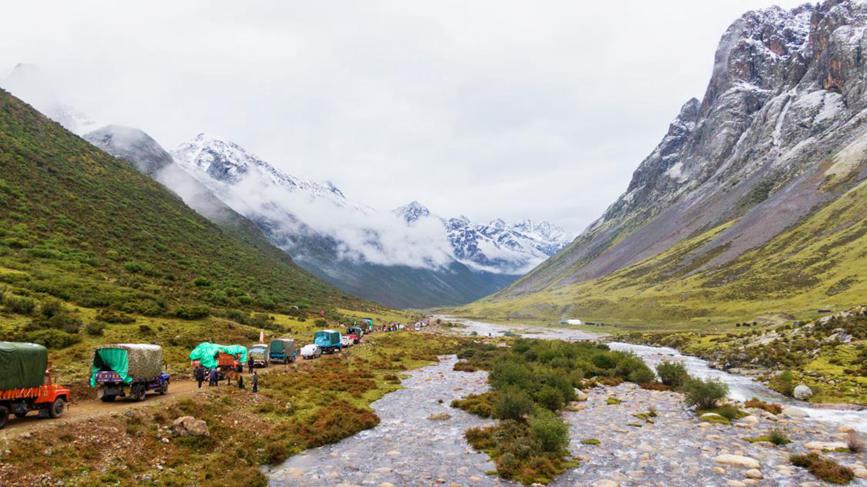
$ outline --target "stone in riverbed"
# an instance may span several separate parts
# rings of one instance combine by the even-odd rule
[[[750,457],[730,454],[723,454],[714,458],[714,462],[722,464],[753,469],[757,469],[761,466],[758,460]]]
[[[747,471],[746,470],[745,475],[747,478],[759,480],[763,479],[763,475],[761,471],[757,469],[751,469]]]
[[[808,450],[823,451],[848,450],[848,445],[844,442],[832,442],[812,441],[804,445]]]
[[[793,395],[797,400],[806,400],[810,398],[813,394],[811,388],[803,384],[801,384],[794,388]]]
[[[782,415],[791,418],[803,418],[807,416],[807,413],[803,409],[796,407],[789,406],[782,409]]]
[[[619,483],[613,480],[607,479],[603,479],[598,481],[593,484],[592,483],[593,487],[619,487],[620,485]]]
[[[858,468],[853,470],[855,477],[863,479],[867,479],[867,468]]]

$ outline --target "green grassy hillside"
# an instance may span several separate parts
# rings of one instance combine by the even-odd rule
[[[7,93],[0,90],[0,301],[3,305],[0,321],[20,324],[63,341],[62,333],[77,333],[81,325],[71,316],[63,302],[88,308],[106,308],[139,315],[196,319],[215,314],[245,322],[253,311],[273,311],[298,316],[342,306],[356,309],[367,305],[327,285],[295,266],[285,254],[270,245],[257,230],[240,224],[218,227],[185,206],[180,199],[127,164],[102,152]]]
[[[815,318],[819,309],[844,309],[867,300],[867,183],[863,182],[839,198],[766,244],[721,267],[698,271],[707,260],[684,267],[681,258],[729,226],[731,222],[676,245],[664,253],[599,279],[508,299],[494,297],[457,309],[458,314],[499,319],[557,320],[564,316],[624,325],[628,327],[659,328],[710,326],[733,326],[736,322],[756,320],[770,322]]]

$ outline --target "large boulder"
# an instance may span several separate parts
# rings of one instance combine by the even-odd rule
[[[206,422],[195,418],[191,416],[182,416],[175,420],[172,425],[172,431],[177,436],[211,436]]]
[[[813,394],[811,388],[804,384],[800,384],[793,390],[793,395],[796,399],[805,401],[809,399]]]

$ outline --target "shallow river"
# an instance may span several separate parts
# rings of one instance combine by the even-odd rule
[[[616,342],[607,343],[612,350],[629,351],[641,357],[652,369],[663,359],[682,362],[690,374],[703,379],[712,378],[726,383],[729,387],[729,395],[733,400],[744,401],[754,397],[767,401],[798,407],[804,411],[809,418],[819,421],[849,425],[861,431],[867,432],[867,410],[856,411],[839,409],[811,407],[806,403],[783,396],[751,378],[711,368],[705,360],[692,356],[684,355],[672,348],[640,345]],[[469,320],[458,320],[466,327],[461,329],[465,333],[476,332],[480,336],[499,335],[509,332],[530,338],[557,339],[573,341],[602,338],[605,336],[567,328],[537,328],[529,326],[516,326],[492,324]]]
[[[712,459],[717,455],[730,453],[758,458],[762,462],[763,485],[798,485],[813,479],[805,471],[788,466],[788,453],[803,451],[803,443],[813,439],[837,439],[836,424],[847,424],[867,432],[867,412],[818,409],[783,397],[749,378],[709,368],[705,360],[683,355],[672,349],[610,342],[611,349],[635,352],[652,367],[662,359],[682,361],[692,375],[715,378],[729,384],[732,398],[740,400],[756,397],[801,408],[813,422],[790,421],[791,449],[776,449],[742,442],[746,429],[700,423],[683,405],[678,394],[648,392],[629,384],[607,389],[593,389],[582,411],[563,413],[572,430],[571,451],[582,458],[581,467],[566,472],[553,485],[592,485],[595,481],[614,479],[622,486],[645,485],[723,485],[744,479],[742,469],[720,470]],[[486,372],[454,372],[455,356],[443,357],[438,364],[412,371],[402,383],[403,389],[390,393],[371,405],[382,422],[341,442],[303,452],[268,472],[271,486],[332,486],[473,485],[483,486],[514,485],[485,473],[496,468],[486,455],[473,450],[464,439],[464,430],[490,422],[449,406],[451,400],[487,390]],[[574,340],[598,339],[603,336],[567,328],[542,328],[500,325],[462,320],[464,328],[455,328],[463,333],[496,336],[509,332],[530,338]],[[634,425],[635,414],[647,408],[652,403],[660,413],[654,425]],[[624,403],[618,407],[605,405],[609,394],[617,395]],[[763,418],[753,429],[761,432],[776,425]],[[598,438],[602,446],[583,446],[581,439]],[[855,458],[859,465],[867,464],[867,458]]]

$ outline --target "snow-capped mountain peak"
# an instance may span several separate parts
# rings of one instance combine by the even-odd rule
[[[171,153],[174,159],[183,167],[199,179],[207,176],[205,183],[212,185],[216,183],[227,186],[233,186],[250,177],[260,177],[262,181],[294,192],[299,191],[307,193],[313,198],[323,197],[341,205],[346,201],[342,191],[330,181],[322,184],[288,174],[274,167],[236,143],[201,132],[192,140],[182,144]]]
[[[412,201],[411,203],[397,208],[393,210],[394,214],[402,218],[406,223],[411,224],[417,221],[421,218],[429,217],[431,214],[430,210],[417,201]]]

